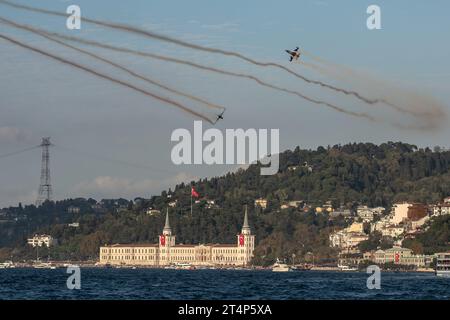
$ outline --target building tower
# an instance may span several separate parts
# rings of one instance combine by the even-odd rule
[[[52,188],[50,180],[50,168],[49,163],[50,159],[49,148],[52,144],[50,142],[50,137],[44,137],[40,146],[42,147],[42,154],[41,171],[40,184],[38,192],[38,198],[35,204],[38,206],[48,200],[52,200]]]
[[[253,257],[253,253],[255,244],[255,235],[251,235],[251,230],[248,221],[248,213],[247,206],[245,206],[245,210],[244,221],[241,231],[241,234],[238,235],[238,247],[244,249],[244,256],[243,254],[244,262],[243,260],[244,265],[248,265]]]
[[[159,236],[159,260],[160,258],[159,264],[170,264],[170,253],[171,247],[175,246],[175,237],[172,233],[169,220],[168,209],[167,209],[166,213],[165,224],[162,235]]]

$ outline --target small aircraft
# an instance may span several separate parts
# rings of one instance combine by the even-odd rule
[[[218,116],[217,114],[217,118],[215,122],[216,123],[220,120],[222,119],[223,121],[223,115],[225,111],[224,109],[222,112],[222,114],[221,112]]]
[[[291,63],[293,59],[298,60],[298,58],[299,58],[301,54],[298,50],[299,50],[299,47],[296,47],[293,51],[289,50],[285,50],[290,56],[290,61]]]

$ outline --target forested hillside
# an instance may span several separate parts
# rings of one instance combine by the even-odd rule
[[[169,202],[177,201],[175,206],[169,208],[172,227],[179,243],[234,242],[242,224],[244,205],[248,205],[251,228],[257,237],[256,262],[267,263],[278,257],[304,257],[310,251],[320,259],[332,259],[336,254],[328,245],[328,237],[330,230],[343,227],[347,223],[343,218],[329,219],[328,214],[316,214],[313,209],[330,200],[335,208],[342,206],[353,208],[360,204],[389,207],[393,202],[407,200],[433,204],[450,195],[450,151],[420,149],[410,144],[389,142],[378,146],[370,143],[363,143],[320,147],[315,150],[289,150],[280,154],[280,172],[272,176],[261,176],[258,165],[219,177],[181,184],[148,199],[124,200],[104,202],[102,212],[94,211],[95,199],[73,199],[46,203],[40,207],[28,206],[3,209],[7,214],[0,226],[0,258],[7,256],[33,257],[36,253],[25,245],[26,237],[36,232],[48,233],[59,239],[60,245],[41,254],[49,254],[54,258],[96,258],[99,246],[104,243],[155,242],[162,229],[165,211]],[[308,212],[295,208],[281,210],[280,205],[290,200],[304,200],[310,208]],[[191,186],[195,186],[201,201],[195,204],[192,217],[190,213]],[[254,206],[256,198],[267,198],[268,206],[265,210]],[[151,217],[145,213],[149,206],[162,212]],[[80,213],[67,213],[68,206],[80,207]],[[79,222],[79,228],[68,227],[71,222]],[[208,206],[206,200],[215,200],[215,206]]]

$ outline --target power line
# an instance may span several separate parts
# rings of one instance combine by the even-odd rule
[[[4,158],[15,155],[19,154],[32,150],[42,147],[40,146],[41,145],[37,146],[30,147],[20,150],[9,153],[4,154],[0,155],[0,158]]]

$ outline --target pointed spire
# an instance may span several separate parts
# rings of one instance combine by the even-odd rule
[[[250,227],[248,222],[248,218],[247,205],[245,207],[245,211],[244,222],[242,227],[242,231],[250,231]]]
[[[171,229],[169,221],[168,207],[166,210],[166,212],[165,225],[163,231],[163,233],[170,232],[171,234]]]

